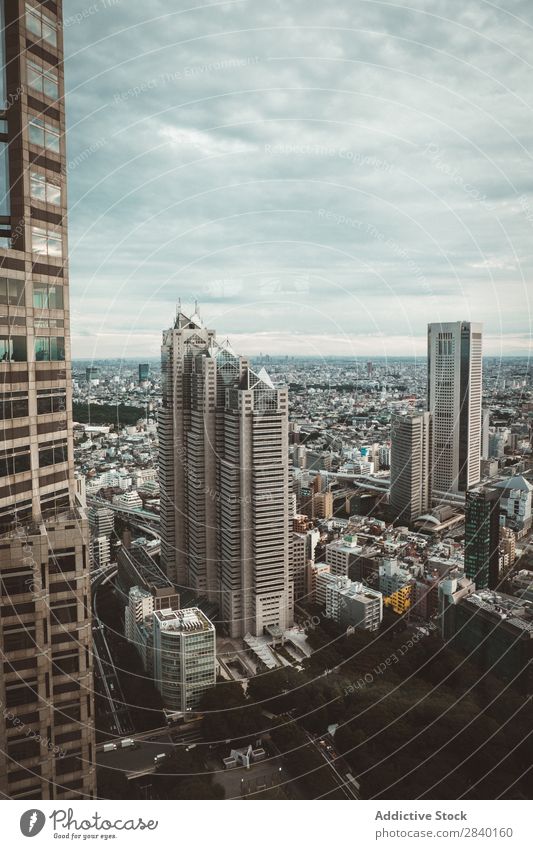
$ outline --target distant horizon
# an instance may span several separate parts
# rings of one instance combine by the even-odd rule
[[[342,360],[360,360],[364,362],[370,361],[374,362],[395,360],[418,361],[426,359],[420,355],[407,356],[403,355],[351,355],[353,356],[331,354],[327,355],[277,354],[259,353],[261,354],[242,354],[255,359],[269,357],[272,361],[281,360],[329,360],[337,361]],[[160,358],[155,355],[148,355],[144,358],[111,356],[95,358],[87,357],[72,357],[71,363],[98,362],[116,362],[141,363],[160,362]],[[521,360],[528,361],[533,359],[531,355],[517,354],[505,354],[499,355],[487,354],[482,356],[482,360]]]

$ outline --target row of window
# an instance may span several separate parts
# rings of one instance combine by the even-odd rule
[[[34,284],[33,289],[33,306],[37,309],[63,309],[64,304],[63,293],[63,289],[61,286],[45,284]]]
[[[37,309],[63,309],[64,305],[62,286],[47,284],[34,284],[33,289],[33,306]],[[21,306],[25,306],[25,292],[23,280],[4,278],[0,278],[0,305]]]
[[[19,449],[19,454],[14,451],[11,455],[0,456],[0,477],[4,477],[23,472],[31,471],[30,451]],[[53,465],[68,462],[68,449],[66,443],[59,443],[59,444],[47,446],[39,450],[39,468],[45,468]]]
[[[16,418],[27,417],[29,413],[28,398],[24,393],[20,393],[20,398],[16,392],[11,395],[0,394],[0,420],[12,419]],[[38,392],[37,403],[37,415],[63,412],[66,410],[66,395],[64,389],[59,389],[55,390],[42,390]]]
[[[56,362],[65,360],[65,356],[64,337],[59,337],[52,336],[48,337],[36,337],[34,341],[35,361],[43,361]],[[20,336],[0,336],[0,362],[27,362],[27,348],[26,337]]]
[[[44,448],[39,451],[39,467],[42,468],[61,463],[68,462],[68,452],[66,443],[61,444]]]

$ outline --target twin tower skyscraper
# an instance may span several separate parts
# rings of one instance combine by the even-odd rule
[[[213,330],[206,328],[197,310],[189,317],[179,307],[174,325],[163,334],[162,357],[163,402],[158,417],[161,504],[161,564],[175,584],[218,605],[222,628],[232,637],[263,634],[267,628],[287,628],[293,623],[293,586],[289,558],[288,390],[275,387],[265,369],[255,372],[247,359],[236,354],[227,341],[219,343]]]

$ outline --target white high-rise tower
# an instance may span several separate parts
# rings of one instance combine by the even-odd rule
[[[432,476],[433,494],[437,499],[450,493],[463,493],[480,481],[482,377],[482,324],[459,321],[451,323],[433,323],[428,326],[428,407],[432,417]]]
[[[268,626],[288,627],[293,622],[293,592],[289,568],[288,389],[275,387],[263,368],[257,375],[250,367],[248,360],[235,354],[228,342],[217,343],[215,332],[206,328],[197,311],[190,318],[179,309],[174,326],[162,335],[163,405],[159,414],[162,564],[175,583],[217,603],[229,635],[262,634]]]

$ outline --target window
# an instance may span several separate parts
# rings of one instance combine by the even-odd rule
[[[64,346],[64,338],[60,337],[35,337],[35,357],[37,361],[64,361],[65,357]]]
[[[25,302],[24,293],[24,281],[22,280],[0,278],[0,304],[2,305],[23,306]]]
[[[35,587],[35,582],[32,570],[13,575],[6,575],[1,579],[0,590],[2,595],[10,597],[32,591]]]
[[[15,448],[10,455],[0,456],[0,477],[2,477],[28,471],[31,469],[30,454],[27,449],[18,449],[19,454],[14,452],[18,451]]]
[[[77,623],[78,619],[77,604],[75,599],[71,601],[69,600],[63,602],[59,602],[51,607],[51,625]]]
[[[34,284],[33,293],[33,306],[37,309],[63,309],[63,290],[61,286],[41,284]]]
[[[67,462],[68,458],[68,452],[66,443],[60,443],[62,444],[48,446],[39,450],[39,467],[42,468],[61,463]]]
[[[37,398],[37,413],[41,414],[61,412],[65,412],[66,408],[66,396],[63,389],[55,392],[52,390],[46,390],[46,394]],[[50,394],[50,392],[54,392],[54,394]]]
[[[73,649],[52,654],[52,662],[54,666],[53,675],[67,674],[73,674],[79,672],[79,654],[78,649]],[[72,689],[79,689],[79,684],[76,684]]]
[[[35,318],[34,321],[34,327],[39,329],[49,329],[64,328],[64,321],[60,319],[40,318]]]
[[[60,153],[60,136],[59,129],[49,123],[39,118],[33,117],[29,123],[29,138],[30,144],[36,145],[58,154]]]
[[[28,416],[28,398],[22,394],[23,397],[12,397],[18,393],[11,394],[0,394],[0,420],[24,417]]]
[[[71,553],[61,554],[53,553],[50,555],[48,563],[50,574],[56,574],[67,573],[76,571],[76,555],[74,551]]]
[[[48,177],[41,173],[33,170],[30,174],[30,185],[31,197],[36,200],[49,203],[56,205],[60,205],[61,201],[61,189],[60,185],[53,182]]]
[[[62,237],[60,232],[37,227],[31,227],[32,239],[32,250],[35,254],[53,257],[61,257],[62,253]]]
[[[14,336],[12,337],[0,336],[0,363],[11,362],[25,362],[27,358],[26,338],[22,336],[20,337]]]
[[[28,60],[27,67],[27,74],[28,86],[41,95],[52,99],[57,100],[59,96],[59,90],[58,75],[56,70],[52,68],[45,68],[33,61]]]
[[[56,22],[43,13],[41,10],[34,7],[26,2],[26,27],[28,32],[35,36],[39,39],[52,46],[57,46],[57,26]]]
[[[14,625],[14,626],[4,626],[4,652],[18,651],[24,649],[28,649],[35,648],[35,626]]]

